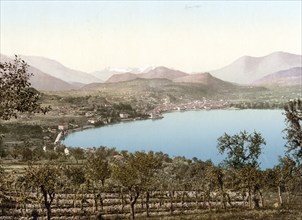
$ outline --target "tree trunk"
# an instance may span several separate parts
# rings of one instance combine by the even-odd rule
[[[283,203],[281,191],[281,187],[279,184],[277,188],[278,188],[278,194],[279,204],[281,208],[283,204]]]
[[[252,195],[250,187],[248,193],[249,209],[250,208],[252,208]]]
[[[44,199],[44,203],[45,207],[47,210],[47,220],[50,220],[51,218],[51,205],[55,195],[54,193],[48,193],[45,189],[44,184],[43,186],[42,184],[41,189]],[[48,199],[48,195],[49,197],[49,202]]]
[[[259,194],[262,207],[266,206],[265,205],[264,198],[262,193],[259,189]]]
[[[147,190],[146,195],[146,211],[147,217],[150,217],[149,210],[149,204],[150,198],[150,194]]]
[[[121,206],[121,212],[124,213],[124,195],[123,190],[121,187],[120,192]]]
[[[230,206],[233,207],[233,206],[230,195],[227,193],[226,194],[227,200]]]
[[[207,202],[206,199],[205,192],[203,192],[202,195],[202,207],[205,208],[207,207],[206,202]]]
[[[100,194],[99,200],[100,198],[101,211],[105,210],[104,209],[104,203],[101,193]]]
[[[286,192],[287,198],[287,204],[291,203],[290,202],[290,192],[287,188]]]
[[[224,210],[226,210],[227,206],[226,208],[226,203],[225,196],[226,196],[224,192],[222,190],[221,193],[221,205]]]
[[[258,192],[254,192],[253,199],[254,203],[254,207],[255,209],[259,209],[260,207],[259,202],[260,200]]]
[[[199,209],[198,196],[198,191],[195,191],[195,199],[196,209],[198,210]]]
[[[208,203],[208,207],[210,212],[212,211],[211,196],[211,195],[209,191],[205,193],[208,193],[206,195],[206,199]]]
[[[185,196],[186,192],[184,191],[182,192],[181,201],[181,208],[184,209],[184,205],[185,201],[183,200],[185,200]]]
[[[241,194],[243,202],[243,206],[245,209],[246,203],[246,193],[242,191]]]
[[[139,196],[139,192],[137,191],[136,190],[134,197],[131,193],[130,191],[130,200],[131,214],[132,220],[136,219],[135,218],[135,205],[137,200]]]
[[[94,207],[94,212],[97,212],[98,210],[98,197],[96,193],[96,189],[94,181],[92,184],[93,190],[94,203],[95,209]]]
[[[170,193],[170,214],[173,215],[173,203],[174,191],[170,191],[169,195]]]

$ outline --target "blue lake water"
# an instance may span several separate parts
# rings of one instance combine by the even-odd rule
[[[281,110],[212,110],[210,111],[199,111],[175,112],[164,114],[164,118],[159,120],[146,120],[126,122],[121,123],[98,128],[90,129],[77,132],[68,135],[62,143],[67,146],[88,148],[101,146],[114,147],[118,150],[127,150],[131,152],[138,151],[160,151],[168,154],[171,156],[184,156],[188,158],[196,157],[202,160],[206,160],[211,159],[216,165],[223,160],[223,156],[218,153],[217,146],[217,139],[225,133],[232,135],[244,130],[250,133],[256,131],[261,133],[267,143],[264,147],[260,159],[262,169],[271,168],[278,163],[278,157],[284,155],[284,146],[285,142],[282,131],[285,129],[284,117]]]

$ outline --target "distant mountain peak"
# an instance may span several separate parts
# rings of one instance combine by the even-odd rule
[[[137,74],[131,73],[118,73],[120,74],[115,74],[110,77],[106,82],[107,83],[114,83],[128,81],[133,80],[139,78]]]
[[[197,83],[207,85],[209,85],[215,82],[215,83],[219,82],[223,82],[223,81],[217,78],[212,76],[209,72],[204,72],[202,73],[190,74],[186,76],[174,79],[173,81],[175,82],[192,83]]]
[[[95,82],[100,82],[102,81],[98,78],[87,73],[68,68],[59,62],[53,59],[51,59],[39,56],[30,56],[20,55],[21,58],[26,61],[29,65],[34,67],[52,76],[60,79],[67,82],[72,82],[81,83],[85,84]]]
[[[149,66],[139,67],[127,67],[123,68],[117,67],[110,67],[110,66],[105,68],[103,71],[113,72],[120,73],[136,73],[134,74],[144,73],[149,71],[157,67],[151,66],[147,65]]]
[[[253,85],[262,86],[288,86],[293,86],[300,85],[302,81],[302,67],[295,67],[289,69],[283,70],[267,75],[260,79],[256,80],[253,84]]]
[[[31,65],[28,68],[28,72],[33,74],[33,75],[29,80],[31,84],[31,86],[38,90],[51,91],[62,91],[76,89],[80,87],[76,85],[73,85],[67,82],[55,77],[48,74],[42,71]],[[11,57],[7,56],[1,54],[1,62],[13,62],[14,58],[9,58]]]
[[[271,53],[265,56],[260,57],[244,56],[239,58],[229,65],[220,69],[212,71],[211,72],[214,76],[222,79],[228,81],[244,84],[250,84],[256,80],[261,78],[269,74],[279,71],[299,66],[302,66],[302,56],[294,54],[279,51]]]

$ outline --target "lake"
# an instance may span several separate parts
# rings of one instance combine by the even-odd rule
[[[271,168],[278,163],[278,157],[284,155],[284,149],[285,140],[283,139],[285,126],[285,117],[280,110],[216,110],[202,111],[173,112],[164,114],[164,119],[154,120],[143,120],[127,122],[123,122],[103,127],[85,130],[69,134],[62,143],[68,146],[89,148],[103,146],[114,147],[118,150],[127,150],[131,152],[138,151],[161,151],[172,156],[184,156],[190,159],[196,157],[202,160],[206,160],[211,159],[216,165],[223,160],[223,156],[218,153],[217,146],[217,139],[225,133],[232,135],[244,130],[250,133],[256,131],[261,133],[267,143],[263,148],[262,155],[260,156],[261,168]]]

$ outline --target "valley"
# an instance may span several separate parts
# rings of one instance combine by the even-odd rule
[[[37,191],[21,186],[22,190],[17,190],[21,183],[36,184],[31,178],[46,174],[50,178],[54,178],[56,193],[56,202],[48,207],[53,209],[52,218],[59,219],[62,215],[67,219],[103,216],[107,219],[127,219],[136,215],[139,220],[148,216],[155,219],[201,218],[210,219],[214,216],[221,218],[275,219],[282,212],[281,216],[288,218],[301,215],[300,206],[301,190],[298,177],[293,177],[274,183],[281,172],[286,174],[286,170],[276,166],[278,156],[283,155],[283,146],[280,146],[280,131],[275,131],[278,138],[272,135],[268,148],[271,152],[266,150],[255,167],[245,163],[243,168],[236,168],[234,173],[231,169],[219,167],[224,166],[223,161],[215,159],[217,138],[229,129],[240,128],[233,122],[244,123],[243,129],[255,122],[255,118],[263,122],[271,116],[272,111],[266,111],[257,116],[240,110],[241,119],[237,121],[226,114],[226,112],[239,114],[233,109],[274,109],[283,110],[289,100],[297,100],[302,98],[301,75],[301,67],[287,67],[276,72],[269,73],[255,81],[245,84],[227,81],[216,77],[215,71],[191,74],[161,66],[147,69],[143,72],[138,71],[122,73],[116,71],[104,82],[96,75],[86,78],[85,72],[76,72],[53,61],[49,62],[45,59],[31,58],[32,66],[27,69],[34,74],[30,80],[31,84],[39,95],[39,103],[43,107],[52,107],[47,113],[19,113],[16,119],[1,121],[0,128],[0,172],[4,179],[0,196],[0,209],[5,219],[34,215],[34,211],[45,217],[50,215],[41,204],[41,195],[38,202],[33,195]],[[126,147],[126,140],[112,147],[112,140],[121,139],[121,134],[128,139],[132,131],[133,140],[140,140],[154,131],[164,135],[170,129],[172,136],[168,139],[177,141],[169,148],[179,147],[178,154],[168,151],[167,142],[162,145],[154,140],[165,140],[167,135],[158,139],[158,134],[144,144],[157,143],[157,147],[151,146],[147,154],[145,148],[132,152],[135,143]],[[195,137],[203,136],[208,140],[213,133],[218,132],[211,143],[205,143],[202,150],[200,138],[194,145],[189,135],[194,126],[186,123],[191,119],[185,119],[181,112],[191,110],[214,110],[203,112],[214,114],[218,110],[226,111],[220,118],[216,115],[204,118],[198,124],[205,124],[205,128],[194,128],[198,132]],[[103,126],[113,129],[110,135],[106,135],[109,141],[105,146],[84,148],[90,140],[102,138],[103,133],[90,136],[86,134],[71,146],[65,146],[63,139],[83,130]],[[132,130],[133,126],[119,131],[114,129],[118,125],[131,125],[127,121],[149,122],[153,125],[164,120],[160,120],[168,111],[179,116],[169,121],[169,126],[161,125],[164,130],[148,125]],[[211,124],[223,124],[226,128],[209,130]],[[37,68],[36,61],[48,64],[46,68]],[[247,181],[251,181],[254,189],[261,185],[261,189],[255,190],[253,194]],[[9,58],[1,55],[1,62],[12,62]],[[276,117],[266,124],[276,127]],[[180,135],[176,125],[186,128]],[[283,202],[286,191],[292,197]],[[221,190],[220,183],[225,184],[228,191]],[[72,74],[77,74],[76,81],[70,81]],[[274,133],[270,126],[264,134]],[[283,127],[283,117],[279,121],[279,127]],[[274,160],[271,164],[267,163],[273,154]],[[298,172],[298,167],[292,166],[293,172]],[[281,186],[288,188],[276,193]],[[106,175],[103,180],[97,179],[100,175]],[[63,184],[59,181],[68,181],[69,185]],[[134,196],[139,199],[135,206]],[[279,140],[279,145],[274,145],[275,140]],[[262,162],[265,170],[259,169]],[[152,130],[143,131],[146,126]],[[284,213],[290,205],[290,212]],[[285,158],[279,163],[287,163]],[[125,186],[130,190],[128,194],[125,190]],[[196,121],[196,115],[190,121]],[[181,144],[180,138],[186,141]],[[251,121],[244,122],[247,117]],[[151,169],[145,174],[145,169]],[[245,176],[246,171],[251,175]],[[219,121],[214,122],[213,117]]]

